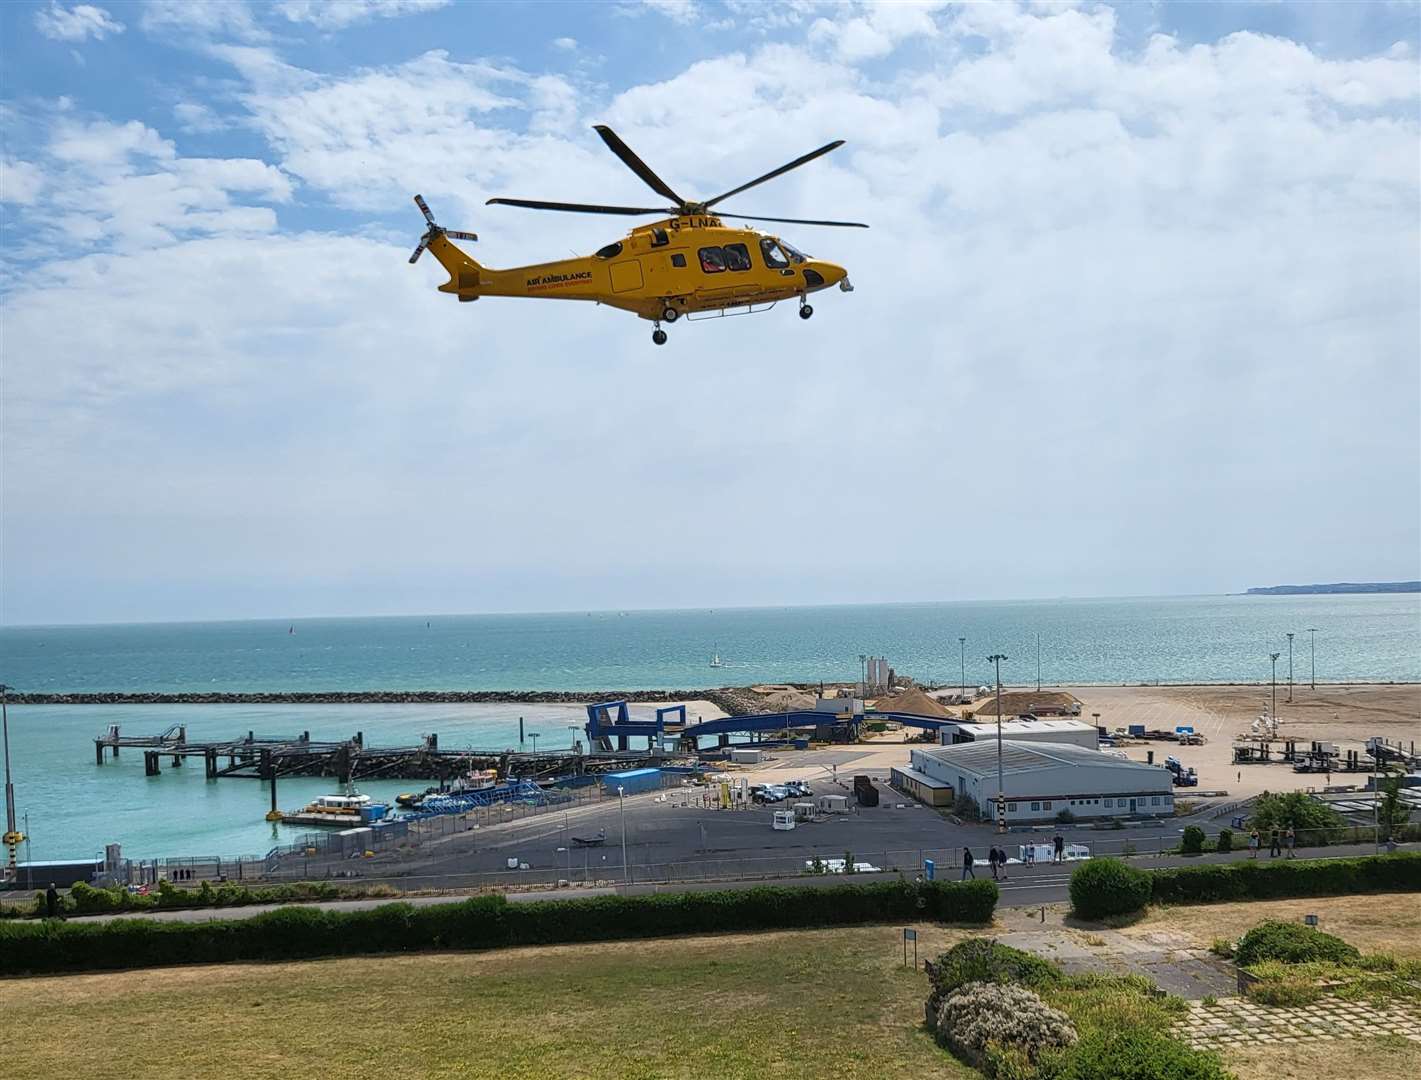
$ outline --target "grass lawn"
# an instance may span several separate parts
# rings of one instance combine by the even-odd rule
[[[1122,928],[1122,933],[1136,937],[1163,930],[1191,935],[1205,948],[1218,938],[1236,939],[1261,921],[1273,919],[1300,922],[1306,913],[1319,914],[1319,929],[1343,938],[1364,952],[1393,952],[1398,958],[1421,959],[1421,893],[1395,893],[1291,900],[1248,901],[1201,905],[1151,908],[1143,918]]]
[[[899,927],[870,927],[511,950],[493,953],[349,959],[268,965],[230,965],[0,981],[0,1054],[7,1075],[32,1077],[151,1078],[315,1076],[584,1078],[741,1077],[813,1078],[883,1076],[962,1078],[977,1076],[937,1048],[921,1025],[926,976],[903,967]],[[919,956],[935,955],[969,932],[922,926]]]
[[[1421,1074],[1421,1045],[1395,1035],[1367,1039],[1301,1044],[1288,1047],[1249,1048],[1229,1051],[1222,1055],[1227,1066],[1242,1080],[1316,1080],[1333,1077],[1354,1080],[1412,1080]]]

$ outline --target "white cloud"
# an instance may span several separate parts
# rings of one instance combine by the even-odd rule
[[[140,22],[142,29],[150,35],[178,39],[182,41],[235,40],[253,42],[266,40],[270,35],[258,25],[246,0],[146,0]]]
[[[274,9],[291,22],[310,24],[322,30],[339,30],[358,23],[380,18],[393,18],[423,13],[447,6],[452,0],[279,0]]]
[[[702,7],[694,0],[634,0],[621,4],[617,9],[621,14],[636,15],[650,12],[661,15],[678,23],[687,24],[700,20],[703,15]]]
[[[77,4],[70,8],[66,8],[55,0],[51,0],[50,5],[35,12],[34,19],[36,27],[42,35],[57,41],[82,42],[90,38],[101,41],[108,35],[122,33],[125,28],[123,24],[112,18],[106,9],[88,4]]]
[[[903,41],[916,37],[932,38],[939,32],[933,15],[945,6],[945,0],[863,0],[834,8],[831,15],[816,20],[809,30],[810,40],[830,44],[839,58],[850,63],[886,57]]]
[[[34,202],[44,186],[44,175],[42,169],[28,161],[7,159],[0,163],[0,201],[18,205],[26,205]]]
[[[553,40],[552,44],[555,48],[566,51],[572,51],[577,49],[578,43],[573,37],[560,37]]]

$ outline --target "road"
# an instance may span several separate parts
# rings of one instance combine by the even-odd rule
[[[832,888],[844,884],[900,880],[897,873],[816,876],[802,875],[756,881],[683,882],[655,884],[567,888],[505,893],[506,898],[513,903],[610,895],[638,895],[746,889],[766,885],[806,888]],[[1030,907],[1067,901],[1071,865],[1038,864],[1032,867],[1009,865],[1007,878],[999,884],[1002,907]],[[70,922],[104,922],[119,918],[143,918],[161,921],[194,922],[248,918],[289,905],[264,904],[241,907],[152,911],[73,917]],[[1147,869],[1247,860],[1247,851],[1191,857],[1169,856],[1148,859]],[[303,905],[330,911],[357,911],[371,909],[397,901],[389,898],[311,902]],[[1327,849],[1327,854],[1309,857],[1331,859],[1373,854],[1372,844]],[[418,906],[445,904],[467,897],[459,895],[444,894],[397,898],[403,902]],[[955,881],[961,874],[958,866],[942,877]],[[978,867],[979,876],[990,876],[986,867]]]

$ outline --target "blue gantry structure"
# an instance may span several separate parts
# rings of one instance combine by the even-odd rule
[[[721,745],[728,744],[732,735],[811,729],[827,741],[847,741],[857,737],[859,725],[866,719],[895,721],[905,726],[934,731],[956,724],[955,720],[892,712],[840,713],[809,709],[726,717],[687,725],[685,705],[657,707],[655,720],[632,720],[627,701],[621,700],[588,704],[585,730],[590,748],[628,750],[630,740],[645,738],[648,746],[663,745],[668,738],[697,747],[702,737],[716,737]]]

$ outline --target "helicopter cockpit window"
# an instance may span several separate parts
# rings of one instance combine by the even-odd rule
[[[794,263],[801,263],[806,261],[808,256],[801,252],[785,241],[781,240],[779,244],[781,248]]]
[[[726,244],[723,249],[726,268],[731,271],[746,271],[751,269],[751,262],[749,252],[745,244]]]
[[[621,242],[615,242],[605,246],[597,251],[595,254],[599,259],[610,259],[615,257],[622,252],[623,246]]]
[[[651,247],[666,246],[669,242],[669,238],[666,230],[658,227],[651,228]]]
[[[699,258],[703,272],[710,273],[716,273],[724,271],[726,267],[724,252],[720,247],[707,247],[699,249]]]
[[[767,267],[774,269],[780,269],[788,267],[789,263],[786,257],[782,254],[775,240],[768,238],[763,238],[760,243],[763,258]]]

